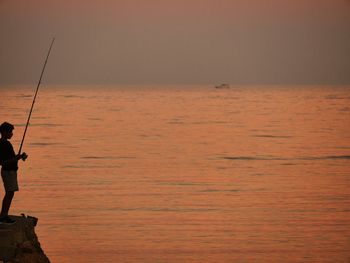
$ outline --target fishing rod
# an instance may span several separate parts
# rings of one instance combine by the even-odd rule
[[[46,58],[44,65],[42,69],[38,84],[37,85],[36,91],[34,96],[33,100],[29,114],[24,132],[20,146],[18,154],[21,154],[21,152],[25,137],[28,127],[31,116],[35,102],[38,92],[41,82],[46,66],[49,56],[51,52],[51,50],[55,40],[55,38],[53,38],[48,52]]]

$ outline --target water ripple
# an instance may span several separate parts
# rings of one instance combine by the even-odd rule
[[[230,156],[218,157],[221,159],[229,160],[248,161],[262,161],[281,160],[285,161],[298,160],[350,160],[350,155],[337,155],[339,156],[333,155],[335,156],[312,156],[296,157],[292,158],[284,157],[280,157],[260,156],[255,156],[257,157],[249,156]]]
[[[134,159],[137,157],[127,156],[82,156],[81,159]]]
[[[256,137],[269,138],[292,138],[292,136],[288,136],[276,135],[263,134],[261,135],[252,135],[252,137]]]

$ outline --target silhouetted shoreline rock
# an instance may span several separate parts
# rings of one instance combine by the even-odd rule
[[[16,223],[12,225],[0,224],[0,263],[51,263],[47,257],[44,253],[41,247],[34,229],[37,223],[38,219],[34,217],[21,215],[23,216],[11,216],[11,218],[16,220]]]

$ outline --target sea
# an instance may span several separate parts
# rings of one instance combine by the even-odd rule
[[[38,93],[23,147],[29,158],[24,162],[20,162],[19,176],[20,190],[15,196],[10,212],[14,215],[26,214],[39,218],[36,232],[42,247],[52,263],[122,263],[129,262],[152,263],[226,263],[275,262],[350,263],[350,86],[232,86],[228,89],[217,89],[210,85],[174,86],[151,85],[147,86],[53,86],[42,84]],[[4,86],[0,88],[0,122],[7,121],[15,124],[14,137],[10,140],[18,151],[36,86]]]

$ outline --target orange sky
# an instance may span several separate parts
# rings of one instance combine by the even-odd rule
[[[248,16],[267,17],[272,16],[281,18],[287,16],[297,19],[306,16],[318,16],[318,20],[322,17],[326,19],[342,16],[349,16],[350,8],[350,0],[337,0],[333,1],[327,0],[293,0],[269,0],[265,1],[251,0],[181,0],[128,0],[116,1],[112,0],[86,1],[78,0],[66,1],[68,0],[56,1],[48,0],[16,1],[2,0],[2,6],[8,8],[16,15],[15,9],[20,14],[55,13],[61,15],[65,15],[70,14],[76,16],[110,16],[108,15],[132,16],[139,17],[140,19],[153,16],[177,16],[181,15],[186,16],[212,16],[233,15],[241,17]]]
[[[71,1],[33,0],[1,0],[0,5],[0,29],[2,40],[0,47],[4,55],[0,65],[2,82],[33,81],[34,72],[28,71],[27,67],[39,66],[53,34],[58,38],[53,56],[51,82],[146,83],[214,83],[218,82],[267,83],[350,83],[349,61],[350,31],[350,0],[344,0],[295,0],[269,0],[265,1],[251,0],[179,0],[175,1],[165,0],[109,0],[89,1],[75,0]]]

